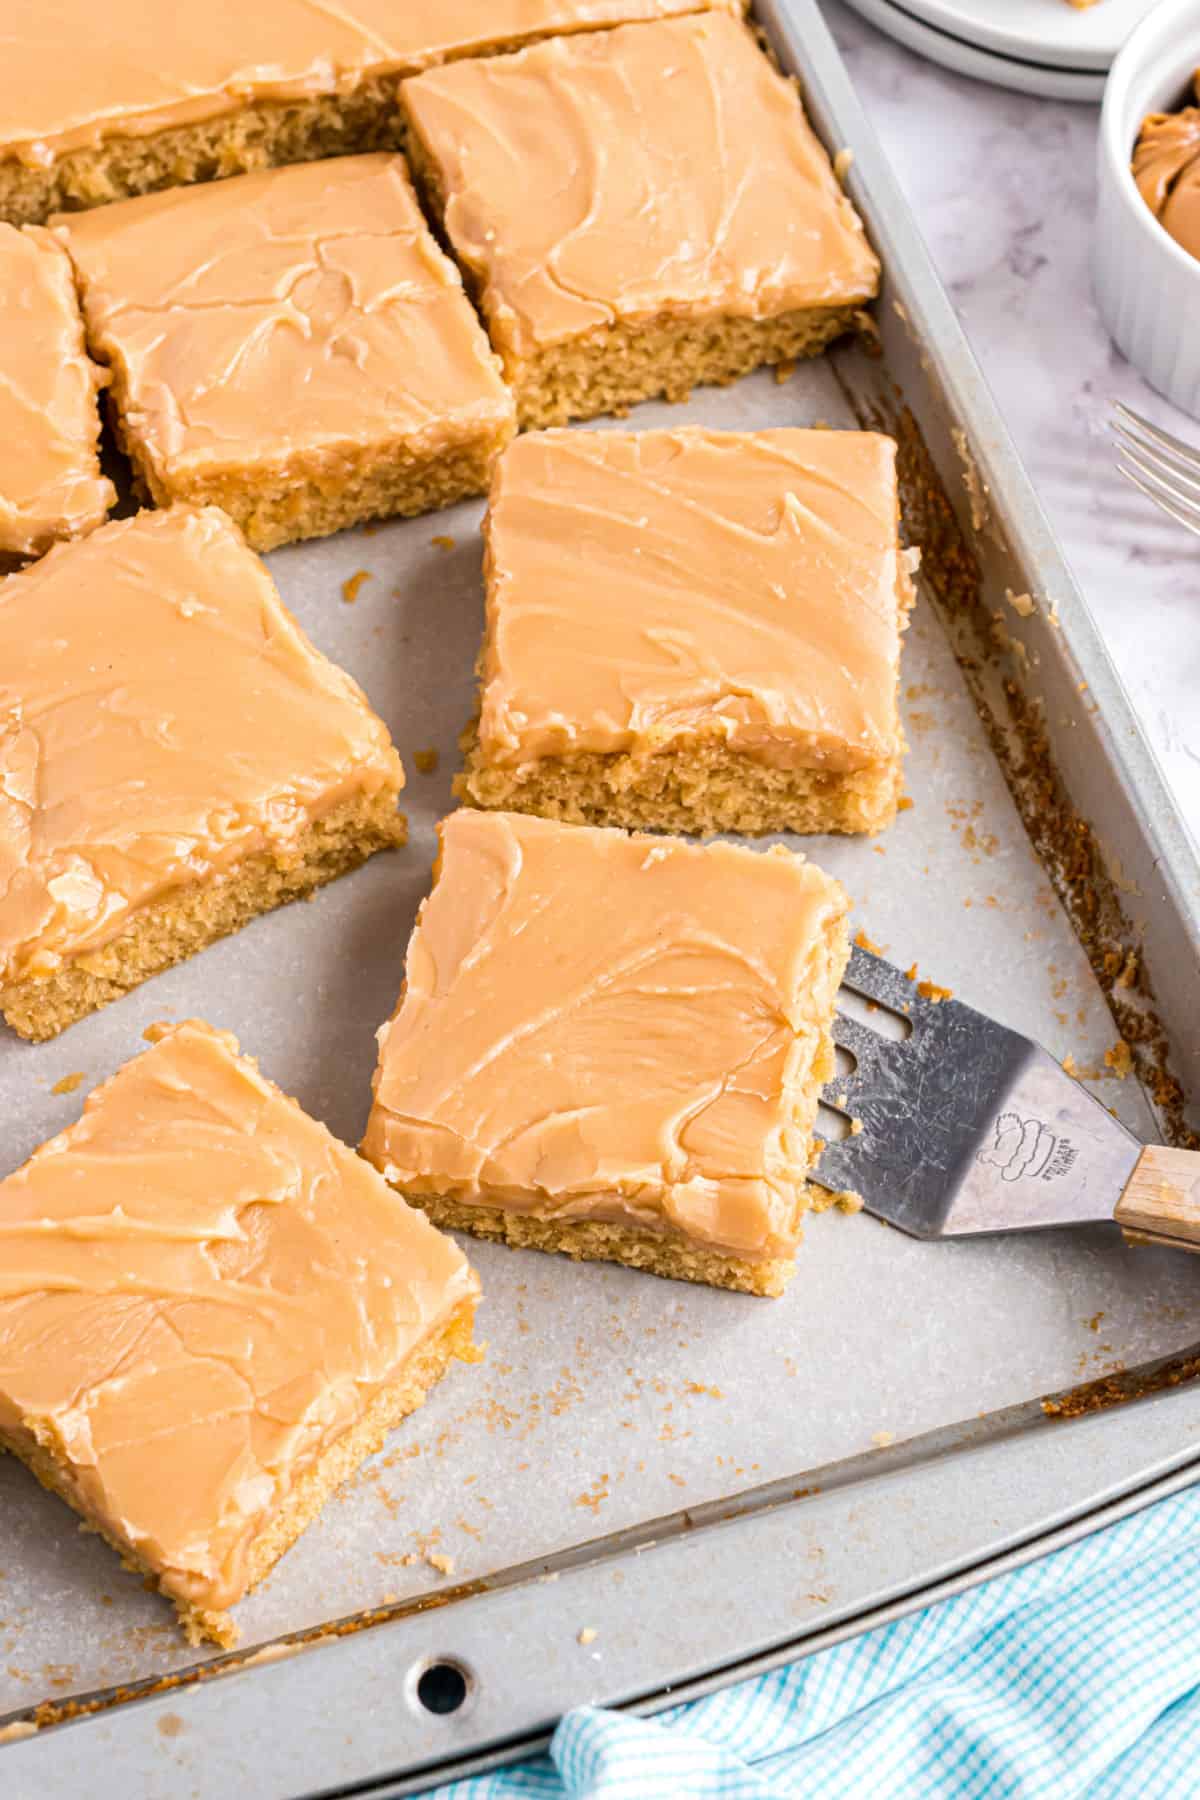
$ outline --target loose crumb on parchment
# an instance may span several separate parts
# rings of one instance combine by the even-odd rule
[[[54,1095],[66,1095],[74,1093],[87,1077],[82,1070],[65,1075],[52,1085],[50,1092]]]
[[[431,539],[431,544],[438,549],[445,551],[452,551],[456,546],[456,541],[452,536],[445,534],[436,534]]]
[[[439,751],[435,748],[427,748],[414,751],[413,756],[414,765],[419,773],[428,775],[436,772],[439,762]]]
[[[577,1642],[582,1646],[586,1647],[595,1641],[598,1635],[597,1629],[589,1626],[582,1627],[577,1635]]]
[[[373,578],[371,572],[361,569],[342,583],[342,596],[345,604],[354,604],[364,583]]]

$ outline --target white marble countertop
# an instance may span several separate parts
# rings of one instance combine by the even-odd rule
[[[1111,345],[1091,299],[1089,267],[1098,107],[1031,98],[954,75],[904,49],[835,0],[825,0],[824,11],[981,364],[1189,826],[1200,837],[1200,541],[1166,519],[1117,475],[1106,426],[1112,403],[1119,398],[1200,446],[1200,428],[1152,392]]]

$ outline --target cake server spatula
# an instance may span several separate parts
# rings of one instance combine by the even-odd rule
[[[1200,1152],[1142,1144],[1040,1046],[953,999],[922,996],[916,981],[877,956],[855,945],[842,988],[911,1024],[907,1041],[894,1041],[840,1010],[833,1028],[834,1039],[854,1059],[854,1070],[831,1081],[824,1098],[854,1120],[853,1134],[828,1144],[811,1179],[832,1190],[857,1190],[869,1212],[920,1238],[947,1238],[1107,1221],[1119,1225],[1129,1240],[1200,1252]]]

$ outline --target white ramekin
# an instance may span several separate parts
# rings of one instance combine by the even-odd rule
[[[1093,280],[1098,307],[1111,336],[1134,367],[1155,388],[1191,416],[1200,419],[1200,261],[1182,249],[1159,224],[1135,186],[1129,165],[1141,122],[1148,112],[1174,109],[1185,100],[1193,73],[1200,64],[1200,0],[1161,0],[1126,41],[1113,64],[1105,90],[1100,127],[1098,167],[1098,205],[1093,254]]]

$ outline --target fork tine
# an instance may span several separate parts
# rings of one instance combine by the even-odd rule
[[[1200,469],[1200,451],[1183,440],[1159,427],[1123,402],[1117,401],[1116,412],[1128,420],[1162,447],[1181,459],[1186,466],[1192,469]]]
[[[1118,463],[1118,470],[1129,482],[1171,518],[1195,534],[1200,536],[1200,507],[1190,507],[1185,503],[1178,501],[1152,486],[1130,467],[1124,463]]]
[[[1127,455],[1149,472],[1177,488],[1184,488],[1190,497],[1200,497],[1200,457],[1184,457],[1164,448],[1149,437],[1141,437],[1118,418],[1112,421],[1112,434],[1117,442],[1117,455]]]
[[[1168,497],[1187,505],[1200,504],[1200,480],[1186,476],[1156,458],[1155,454],[1142,451],[1122,442],[1118,454],[1123,457],[1154,485],[1162,489]]]

